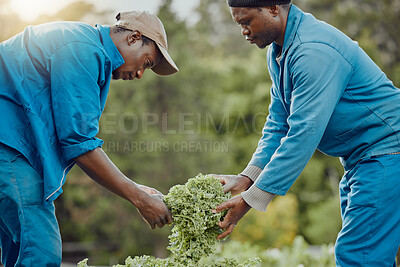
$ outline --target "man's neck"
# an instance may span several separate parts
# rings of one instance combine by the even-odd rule
[[[287,10],[283,8],[281,8],[281,12],[280,16],[282,16],[281,22],[282,20],[281,30],[282,28],[281,33],[275,42],[277,44],[282,47],[283,47],[287,23],[289,12],[290,12],[291,4]]]

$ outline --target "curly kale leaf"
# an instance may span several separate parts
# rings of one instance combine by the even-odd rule
[[[217,179],[210,175],[204,175],[200,174],[195,177],[190,179],[183,185],[177,185],[171,188],[169,192],[165,197],[164,200],[171,212],[174,219],[174,226],[172,230],[172,234],[169,236],[170,244],[168,248],[174,255],[174,257],[184,264],[196,263],[200,260],[202,256],[208,256],[214,252],[217,241],[216,236],[222,232],[217,223],[224,217],[225,212],[219,213],[212,213],[212,210],[219,204],[230,198],[230,193],[224,194],[222,185]]]
[[[157,267],[173,267],[175,266],[171,259],[161,259],[150,256],[137,256],[133,258],[132,257],[128,257],[125,261],[125,265],[117,265],[113,267],[150,267],[148,266]]]

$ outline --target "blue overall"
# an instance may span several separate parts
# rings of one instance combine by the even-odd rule
[[[61,246],[61,239],[53,202],[44,206],[43,199],[43,179],[31,166],[24,156],[18,151],[0,143],[0,233],[1,261],[6,267],[11,266],[60,266],[62,253]]]
[[[346,173],[340,185],[343,228],[338,237],[336,247],[337,266],[393,266],[395,255],[400,243],[400,157],[396,155],[385,155],[400,152],[400,92],[379,68],[357,44],[337,29],[316,19],[310,14],[305,13],[292,4],[288,17],[283,47],[275,43],[269,46],[267,54],[268,69],[272,80],[271,97],[269,112],[258,147],[244,172],[254,173],[256,177],[251,178],[256,182],[246,192],[247,196],[273,194],[284,195],[299,176],[316,149],[330,156],[339,157]]]
[[[109,27],[98,25],[94,27],[83,23],[73,22],[57,22],[34,26],[29,26],[21,33],[0,44],[0,206],[0,241],[2,262],[7,266],[59,266],[61,257],[61,241],[57,221],[55,217],[53,201],[62,193],[62,186],[65,182],[67,173],[73,167],[75,158],[102,145],[103,141],[96,138],[99,128],[99,120],[104,108],[109,88],[112,72],[125,62],[111,39]]]
[[[400,201],[399,195],[400,189],[400,154],[398,155],[390,155],[374,156],[363,159],[357,163],[355,167],[345,173],[340,183],[340,189],[341,211],[343,221],[342,228],[337,239],[335,253],[337,266],[369,266],[373,267],[386,266],[395,266],[394,259],[400,244],[400,217],[399,213]]]

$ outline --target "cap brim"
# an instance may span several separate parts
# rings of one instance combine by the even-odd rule
[[[179,71],[178,67],[176,65],[172,59],[169,55],[167,51],[163,46],[156,42],[155,41],[156,44],[163,56],[158,64],[152,68],[152,71],[159,75],[160,75],[164,76],[173,74]]]

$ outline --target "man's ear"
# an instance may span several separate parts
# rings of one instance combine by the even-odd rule
[[[131,31],[128,36],[128,45],[130,45],[142,39],[142,35],[139,31],[135,30],[136,31]]]
[[[273,16],[277,16],[279,13],[280,6],[278,5],[271,5],[273,6],[268,6],[267,8],[271,15],[272,14]]]

